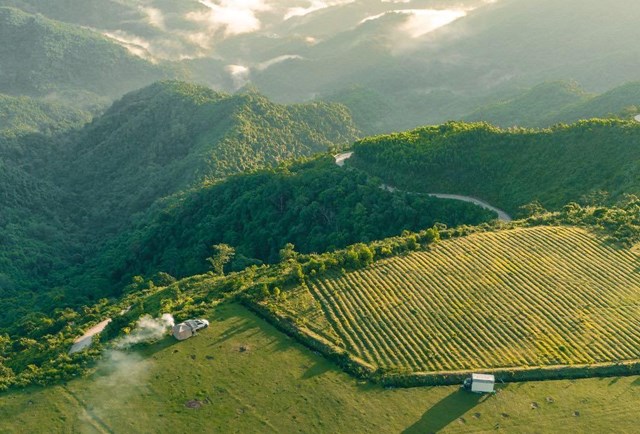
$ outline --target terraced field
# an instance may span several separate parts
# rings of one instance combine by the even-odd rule
[[[357,356],[380,367],[405,368],[411,371],[445,371],[465,369],[598,363],[640,359],[640,257],[634,252],[606,244],[593,234],[583,229],[563,227],[539,227],[478,234],[440,243],[427,252],[419,252],[378,262],[367,269],[312,281],[309,288],[338,337],[335,343],[345,346]]]

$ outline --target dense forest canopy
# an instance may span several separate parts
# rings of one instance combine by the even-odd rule
[[[611,203],[627,194],[638,194],[640,190],[640,124],[634,121],[610,120],[589,120],[570,125],[559,125],[545,130],[501,129],[482,123],[471,124],[451,122],[440,126],[426,127],[403,133],[368,138],[357,142],[354,147],[355,154],[348,163],[379,177],[389,184],[411,191],[454,193],[479,197],[512,213],[518,213],[521,206],[537,201],[549,209],[557,209],[571,201]]]
[[[571,123],[582,119],[599,118],[613,118],[630,119],[640,112],[640,82],[631,82],[615,88],[601,94],[589,94],[575,82],[548,82],[536,86],[507,100],[481,107],[463,119],[469,121],[484,121],[504,128],[513,126],[528,127],[549,127],[558,123]]]
[[[204,87],[175,81],[158,83],[127,95],[91,122],[82,126],[88,117],[70,111],[62,117],[60,105],[39,103],[31,99],[7,97],[1,111],[11,122],[0,138],[0,194],[3,200],[0,280],[2,316],[0,321],[4,326],[29,309],[84,303],[99,297],[105,287],[97,285],[101,290],[93,294],[88,289],[75,295],[68,278],[82,272],[85,262],[102,251],[103,244],[129,227],[158,200],[189,188],[247,170],[277,165],[287,159],[326,151],[331,145],[351,142],[359,133],[344,106],[325,103],[314,103],[288,106],[275,104],[255,92],[232,95],[218,93]]]

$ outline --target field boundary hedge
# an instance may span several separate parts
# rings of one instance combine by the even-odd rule
[[[335,363],[342,369],[349,374],[360,379],[369,379],[373,378],[377,371],[374,366],[352,355],[349,351],[334,344],[307,328],[296,324],[291,318],[277,313],[265,306],[242,298],[240,302],[248,309],[285,334],[294,338],[300,343],[306,347],[321,354],[322,356]]]
[[[614,362],[582,365],[558,365],[523,367],[513,367],[467,370],[404,373],[388,372],[368,363],[305,327],[299,325],[291,318],[276,312],[266,306],[245,298],[240,298],[241,304],[274,327],[308,348],[319,353],[324,357],[338,365],[344,372],[358,379],[363,379],[382,386],[403,388],[427,386],[461,385],[465,379],[473,373],[494,374],[498,383],[511,383],[531,381],[562,380],[640,375],[640,359]]]

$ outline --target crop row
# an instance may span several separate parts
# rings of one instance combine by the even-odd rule
[[[605,244],[594,235],[582,229],[561,227],[540,227],[479,234],[442,242],[427,252],[417,252],[379,262],[364,270],[317,279],[310,283],[310,290],[346,347],[358,357],[384,368],[403,368],[412,371],[441,371],[465,369],[588,363],[640,359],[640,289],[639,258],[635,253]]]

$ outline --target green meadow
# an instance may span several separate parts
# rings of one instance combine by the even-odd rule
[[[333,365],[281,333],[239,305],[225,303],[210,313],[211,326],[194,338],[181,342],[168,337],[154,344],[125,352],[108,353],[89,377],[76,379],[63,385],[0,394],[0,433],[70,433],[291,432],[374,433],[485,432],[497,430],[507,432],[609,432],[614,423],[618,432],[634,432],[637,428],[636,414],[640,401],[640,377],[590,379],[586,380],[501,384],[496,395],[480,396],[461,391],[458,387],[436,387],[401,389],[388,389],[356,380],[341,372]]]

